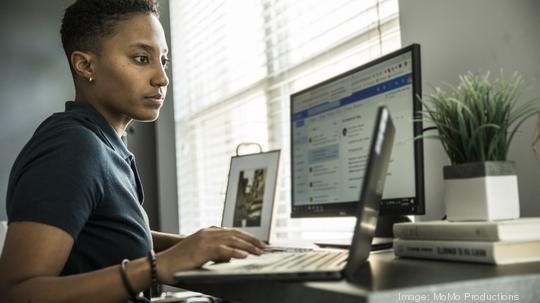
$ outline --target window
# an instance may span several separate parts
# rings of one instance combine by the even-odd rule
[[[277,210],[272,235],[276,238],[288,238],[321,239],[327,237],[339,237],[352,230],[353,219],[349,218],[331,219],[290,219],[289,95],[401,47],[397,0],[345,0],[323,1],[301,0],[170,0],[171,16],[171,38],[174,80],[178,186],[180,229],[181,233],[190,233],[207,226],[220,224],[230,160],[240,142],[259,142],[265,150],[282,149],[282,155],[276,200]]]

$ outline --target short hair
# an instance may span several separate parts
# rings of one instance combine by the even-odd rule
[[[114,28],[117,22],[124,20],[135,14],[152,14],[159,18],[158,6],[155,0],[76,0],[73,4],[68,7],[65,12],[60,30],[62,43],[63,47],[72,71],[74,71],[71,65],[70,55],[76,50],[85,51],[94,51],[99,53],[101,44],[101,39],[114,33]]]

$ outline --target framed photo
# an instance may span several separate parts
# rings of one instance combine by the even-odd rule
[[[256,236],[261,240],[268,242],[270,235],[271,224],[280,154],[280,150],[276,150],[263,153],[251,154],[232,157],[228,179],[222,222],[222,227],[237,228],[248,232]]]

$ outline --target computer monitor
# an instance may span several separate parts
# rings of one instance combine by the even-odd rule
[[[421,96],[420,45],[413,44],[301,91],[291,96],[291,151],[292,197],[291,217],[320,217],[353,216],[358,205],[358,199],[365,170],[368,151],[378,106],[386,105],[392,114],[396,128],[395,142],[382,199],[380,203],[380,215],[394,215],[425,214],[423,159],[423,141],[413,139],[422,132],[422,123],[418,116],[422,105],[416,96]]]

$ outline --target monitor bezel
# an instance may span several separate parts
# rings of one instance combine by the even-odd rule
[[[293,130],[293,101],[294,97],[332,82],[338,79],[368,68],[411,51],[412,65],[413,111],[413,130],[415,138],[422,134],[423,126],[420,111],[421,113],[422,105],[419,98],[422,96],[422,87],[420,53],[420,44],[412,44],[408,46],[380,57],[369,62],[311,86],[293,94],[290,97],[290,147],[291,179],[291,218],[316,217],[331,217],[354,216],[358,205],[356,200],[345,202],[310,205],[294,206],[294,169],[292,164],[293,160],[294,150],[292,128]],[[382,199],[380,207],[380,215],[425,215],[424,169],[423,139],[415,139],[414,145],[415,165],[415,181],[416,197],[407,197],[391,199]],[[396,201],[401,199],[415,199],[414,207],[406,209],[400,208],[396,210],[384,205],[390,201]]]

